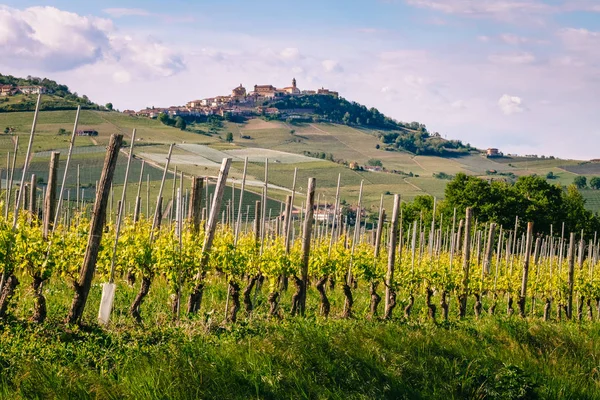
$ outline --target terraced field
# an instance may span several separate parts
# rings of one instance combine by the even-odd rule
[[[318,187],[326,198],[333,200],[338,173],[343,186],[342,198],[350,203],[357,200],[360,183],[364,181],[364,200],[367,207],[378,204],[381,193],[400,193],[405,201],[426,193],[442,199],[447,180],[434,178],[432,174],[443,172],[451,176],[461,172],[484,177],[489,169],[503,173],[513,172],[516,176],[532,174],[544,176],[551,171],[555,176],[554,183],[568,186],[579,173],[590,177],[600,173],[600,164],[584,164],[575,160],[516,158],[488,159],[476,154],[464,157],[448,158],[415,155],[405,152],[391,152],[376,147],[381,144],[375,130],[326,123],[310,124],[288,124],[284,122],[253,119],[243,124],[225,122],[216,135],[200,134],[166,126],[155,120],[128,116],[115,112],[81,111],[79,129],[96,129],[100,135],[94,138],[77,137],[73,161],[79,164],[84,184],[94,184],[97,176],[86,171],[95,169],[101,161],[104,146],[112,133],[121,132],[129,140],[133,129],[137,129],[136,142],[136,155],[147,160],[146,172],[150,172],[151,187],[155,188],[170,143],[176,143],[173,153],[172,166],[189,175],[216,176],[222,157],[233,157],[230,179],[239,183],[242,174],[244,157],[249,157],[248,178],[256,184],[249,186],[249,190],[259,192],[264,175],[264,160],[269,158],[269,195],[282,201],[291,189],[294,169],[298,169],[298,190],[303,191],[308,177],[316,177]],[[40,176],[45,176],[50,151],[58,149],[64,162],[70,135],[57,135],[59,128],[71,131],[76,111],[41,112],[37,127],[33,161]],[[0,135],[0,155],[13,150],[15,136],[20,137],[20,150],[17,156],[17,166],[21,164],[34,113],[0,113],[0,126],[14,127],[17,136]],[[401,171],[407,175],[358,171],[353,171],[342,164],[305,156],[306,152],[331,154],[334,159],[366,165],[370,159],[380,160],[386,169]],[[600,209],[600,205],[596,205],[595,193],[585,193],[590,209]],[[233,144],[223,141],[226,132],[233,132]],[[200,124],[193,127],[208,133],[210,127]],[[132,174],[130,179],[135,185],[140,176]],[[385,196],[386,207],[392,206],[390,196]],[[299,195],[297,205],[302,201]]]

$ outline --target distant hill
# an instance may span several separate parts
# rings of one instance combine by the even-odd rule
[[[71,92],[67,86],[46,78],[40,78],[28,76],[27,78],[20,78],[9,75],[4,75],[0,74],[0,87],[12,87],[10,92],[0,97],[0,112],[34,111],[37,98],[37,94],[29,94],[20,92],[18,87],[23,87],[38,86],[44,88],[46,94],[42,97],[42,101],[40,107],[42,111],[57,110],[68,110],[75,109],[79,106],[84,109],[99,110],[106,108],[91,101],[84,95],[80,96],[76,93]]]
[[[287,115],[286,121],[291,122],[302,120],[302,115],[313,115],[309,117],[315,122],[321,121],[378,130],[377,135],[386,151],[406,151],[418,155],[457,156],[469,154],[471,150],[476,150],[458,140],[445,140],[437,133],[430,133],[424,124],[417,122],[401,122],[386,116],[374,107],[369,108],[356,102],[347,100],[341,97],[322,95],[316,95],[289,96],[281,99],[264,102],[264,106],[276,108]],[[297,115],[293,115],[297,109]]]

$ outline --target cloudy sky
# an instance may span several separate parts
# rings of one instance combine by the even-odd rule
[[[106,0],[98,2],[6,0],[0,6],[0,73],[21,76],[29,75],[52,78],[99,103],[111,102],[119,109],[185,104],[188,100],[228,93],[241,82],[248,88],[258,83],[286,87],[295,76],[301,90],[323,86],[340,91],[343,97],[374,107],[400,121],[419,121],[448,138],[458,138],[478,147],[498,147],[506,153],[541,154],[584,159],[600,158],[600,0],[304,0],[300,2],[285,0],[220,0],[120,1]]]

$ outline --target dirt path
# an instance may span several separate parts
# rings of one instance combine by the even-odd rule
[[[425,171],[430,172],[429,170],[424,167],[423,166],[423,165],[419,163],[416,159],[416,156],[415,156],[410,159],[414,162],[415,162],[415,164]]]
[[[423,189],[408,181],[407,178],[403,178],[403,181],[406,183],[419,191],[426,193]]]

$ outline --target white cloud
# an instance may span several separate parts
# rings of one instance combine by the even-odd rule
[[[113,26],[109,20],[91,17],[84,17],[52,7],[32,7],[22,11],[6,7],[0,6],[0,54],[10,54],[10,57],[2,57],[0,63],[18,67],[27,66],[35,64],[50,71],[63,70],[99,61],[110,48],[110,41],[106,33]]]
[[[280,55],[283,59],[288,60],[297,60],[301,58],[303,58],[302,57],[298,48],[293,48],[289,47],[284,49],[280,52]]]
[[[510,115],[524,112],[526,109],[521,98],[517,96],[512,96],[505,93],[498,101],[498,105],[503,113],[506,115]]]
[[[567,48],[571,50],[585,51],[592,50],[596,51],[600,45],[600,32],[592,31],[586,29],[564,28],[557,33],[559,37]]]
[[[343,68],[338,61],[327,59],[329,60],[324,60],[322,63],[323,68],[328,72],[333,72],[338,73],[343,72]]]
[[[488,57],[489,60],[494,63],[505,64],[531,64],[536,60],[534,55],[530,53],[526,52],[520,52],[516,53],[505,53],[493,54]]]
[[[136,8],[108,8],[103,10],[103,12],[113,17],[117,18],[131,16],[148,16],[152,15],[150,12],[144,9]]]
[[[0,66],[16,68],[27,68],[52,72],[73,70],[85,66],[100,64],[107,68],[119,71],[114,75],[117,80],[123,82],[125,75],[122,71],[126,70],[129,78],[159,76],[169,76],[182,70],[184,66],[181,56],[167,47],[151,39],[135,38],[120,35],[110,20],[101,18],[84,16],[50,7],[33,7],[22,10],[0,6],[0,53],[11,55],[0,59]]]
[[[473,17],[498,19],[507,20],[511,18],[532,15],[547,14],[556,10],[556,8],[539,0],[406,0],[408,4],[415,6],[449,14],[458,14]]]

